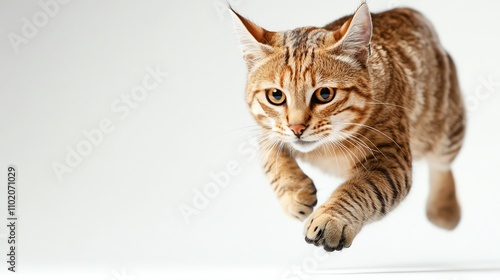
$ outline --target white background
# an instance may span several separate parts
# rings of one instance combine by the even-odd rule
[[[447,232],[433,226],[425,219],[425,201],[428,190],[426,164],[415,163],[413,188],[405,202],[382,221],[366,226],[349,249],[328,255],[303,242],[302,223],[287,217],[282,211],[262,172],[250,146],[254,125],[243,99],[246,72],[229,16],[219,0],[165,1],[72,1],[63,5],[22,44],[14,47],[9,38],[14,33],[23,37],[23,16],[33,24],[33,16],[44,11],[37,1],[4,1],[0,2],[0,171],[0,247],[0,275],[13,275],[6,269],[7,167],[11,163],[18,167],[18,275],[36,275],[88,273],[91,279],[146,279],[158,273],[178,273],[174,280],[188,272],[199,278],[218,279],[236,273],[264,274],[271,279],[300,279],[289,274],[294,268],[310,273],[403,268],[417,269],[458,267],[497,266],[500,262],[500,181],[498,174],[500,151],[499,110],[500,104],[499,1],[368,1],[371,11],[378,12],[397,6],[409,6],[423,12],[434,24],[444,45],[456,61],[463,94],[467,99],[469,120],[466,143],[454,166],[463,215],[461,224],[455,231]],[[230,1],[236,10],[270,30],[280,30],[309,25],[321,26],[356,10],[357,1],[288,1],[240,0]],[[82,131],[96,130],[103,119],[109,119],[115,128],[59,181],[53,169],[54,162],[66,164],[67,149],[76,149],[86,139]],[[238,165],[237,172],[203,210],[186,220],[179,209],[183,205],[193,207],[194,194],[215,181],[209,174],[224,171],[229,163]],[[112,109],[112,105],[140,85],[148,73],[146,68],[157,68],[170,74],[126,116]],[[306,165],[305,170],[315,180],[321,204],[340,182]],[[491,274],[478,272],[455,277],[484,276],[486,280]],[[454,273],[440,273],[436,279],[454,279]]]

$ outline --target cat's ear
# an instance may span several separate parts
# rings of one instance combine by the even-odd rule
[[[271,32],[259,26],[240,15],[231,8],[229,9],[232,16],[235,30],[240,40],[241,46],[245,61],[247,62],[248,68],[250,68],[257,62],[273,52],[273,48],[270,44],[275,33],[276,32]]]
[[[341,28],[335,31],[334,35],[338,42],[336,45],[341,47],[343,51],[355,56],[356,58],[365,60],[368,58],[370,51],[370,44],[372,33],[372,23],[371,16],[367,4],[363,3],[357,10],[352,18],[343,24]]]

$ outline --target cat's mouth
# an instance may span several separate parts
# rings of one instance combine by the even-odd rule
[[[314,141],[307,141],[300,139],[298,139],[293,142],[292,141],[292,146],[296,149],[301,152],[309,152],[316,148],[319,141],[318,140]]]

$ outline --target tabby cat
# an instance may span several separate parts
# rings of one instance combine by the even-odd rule
[[[364,225],[381,218],[397,206],[409,193],[412,182],[412,158],[426,158],[430,168],[430,191],[426,210],[428,219],[437,226],[452,230],[460,221],[460,209],[455,191],[455,184],[450,166],[462,146],[465,124],[465,114],[453,61],[441,45],[435,31],[427,19],[417,11],[401,8],[371,15],[365,2],[352,16],[342,18],[322,28],[307,27],[281,32],[272,32],[260,27],[231,10],[248,70],[246,101],[255,120],[262,128],[261,146],[263,169],[285,212],[301,221],[309,217],[305,224],[305,240],[328,251],[341,250],[350,246]],[[299,167],[296,158],[310,163],[328,172],[345,178],[345,182],[336,188],[328,200],[313,212],[317,202],[315,184]]]

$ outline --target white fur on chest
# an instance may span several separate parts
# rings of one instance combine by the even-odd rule
[[[323,171],[338,177],[345,178],[349,175],[352,165],[352,161],[345,156],[345,155],[341,153],[336,155],[324,154],[311,153],[309,154],[304,154],[298,157],[314,166],[319,168]]]

